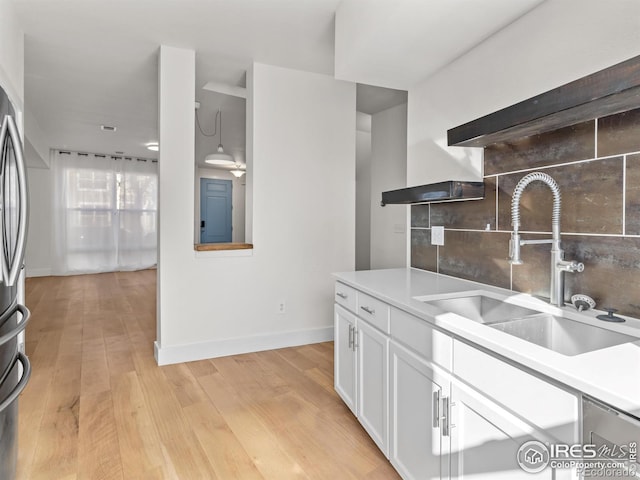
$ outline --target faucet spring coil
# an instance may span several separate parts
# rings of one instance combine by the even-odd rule
[[[531,183],[535,181],[540,181],[544,183],[551,189],[553,196],[552,227],[559,231],[560,225],[561,196],[559,187],[553,178],[547,174],[542,172],[532,172],[521,179],[516,186],[513,193],[511,206],[512,214],[512,224],[515,232],[518,232],[520,225],[520,198],[525,188]]]

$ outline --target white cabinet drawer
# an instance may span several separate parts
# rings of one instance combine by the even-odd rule
[[[551,384],[546,381],[462,342],[454,340],[453,352],[454,356],[453,371],[455,375],[523,420],[563,442],[570,444],[578,442],[578,397]]]
[[[357,315],[385,333],[389,334],[389,314],[390,306],[387,304],[375,298],[361,292],[357,292]]]
[[[357,295],[356,290],[351,287],[339,282],[335,282],[335,286],[334,301],[339,304],[351,311],[355,313],[357,309]]]
[[[396,308],[391,307],[390,318],[390,330],[392,339],[409,347],[425,359],[441,366],[450,371],[452,366],[452,338],[440,331],[435,329],[426,321]]]

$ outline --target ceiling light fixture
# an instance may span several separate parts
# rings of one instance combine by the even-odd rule
[[[158,152],[159,150],[159,143],[157,142],[150,142],[145,145],[147,149],[151,151]]]
[[[235,161],[232,155],[225,153],[223,147],[221,138],[222,122],[222,114],[219,108],[215,118],[217,128],[218,117],[220,119],[219,130],[219,143],[216,152],[208,155],[205,158],[205,162],[209,164],[216,165],[225,165],[227,166],[235,164]]]
[[[235,169],[231,170],[230,169],[230,173],[234,175],[235,177],[240,178],[245,172],[244,170],[240,170],[237,166]]]

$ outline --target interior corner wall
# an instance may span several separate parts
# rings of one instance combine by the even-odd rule
[[[51,275],[52,265],[52,256],[51,243],[53,214],[52,205],[52,181],[51,170],[47,168],[27,168],[29,203],[29,219],[27,241],[25,253],[25,268],[27,277],[47,276]]]
[[[401,267],[407,267],[407,205],[388,205],[381,207],[381,192],[406,187],[407,123],[407,104],[402,104],[372,115],[371,138],[371,177],[370,214],[371,230],[370,249],[371,253],[370,266],[373,269]]]
[[[333,334],[333,272],[354,270],[355,259],[355,85],[322,75],[254,63],[248,74],[247,127],[248,211],[252,212],[252,241],[254,245],[251,255],[233,256],[201,255],[215,252],[193,252],[193,187],[195,175],[193,168],[193,64],[174,65],[176,80],[175,88],[164,88],[165,58],[161,51],[160,113],[161,117],[159,283],[159,336],[155,346],[158,364],[172,363],[329,340]],[[175,104],[176,116],[163,103]],[[282,302],[285,306],[285,313],[277,313]]]
[[[420,84],[409,90],[407,185],[411,186],[447,180],[479,180],[482,176],[482,149],[447,147],[447,130],[640,54],[640,30],[637,25],[640,14],[640,3],[635,0],[615,0],[611,2],[585,2],[581,0],[547,1],[494,35]]]
[[[356,270],[369,270],[371,263],[371,131],[366,131],[356,130],[356,240]]]
[[[195,205],[194,226],[194,243],[200,243],[200,179],[205,178],[228,180],[232,181],[232,242],[241,243],[245,243],[245,208],[246,180],[244,176],[238,178],[227,171],[219,169],[205,168],[197,168],[196,171],[194,204]]]

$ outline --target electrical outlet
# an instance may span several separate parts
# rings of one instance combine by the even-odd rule
[[[431,229],[431,244],[433,245],[437,245],[444,246],[444,226],[432,226]]]
[[[280,314],[284,314],[286,311],[286,305],[285,301],[280,301],[278,304],[277,312]]]

